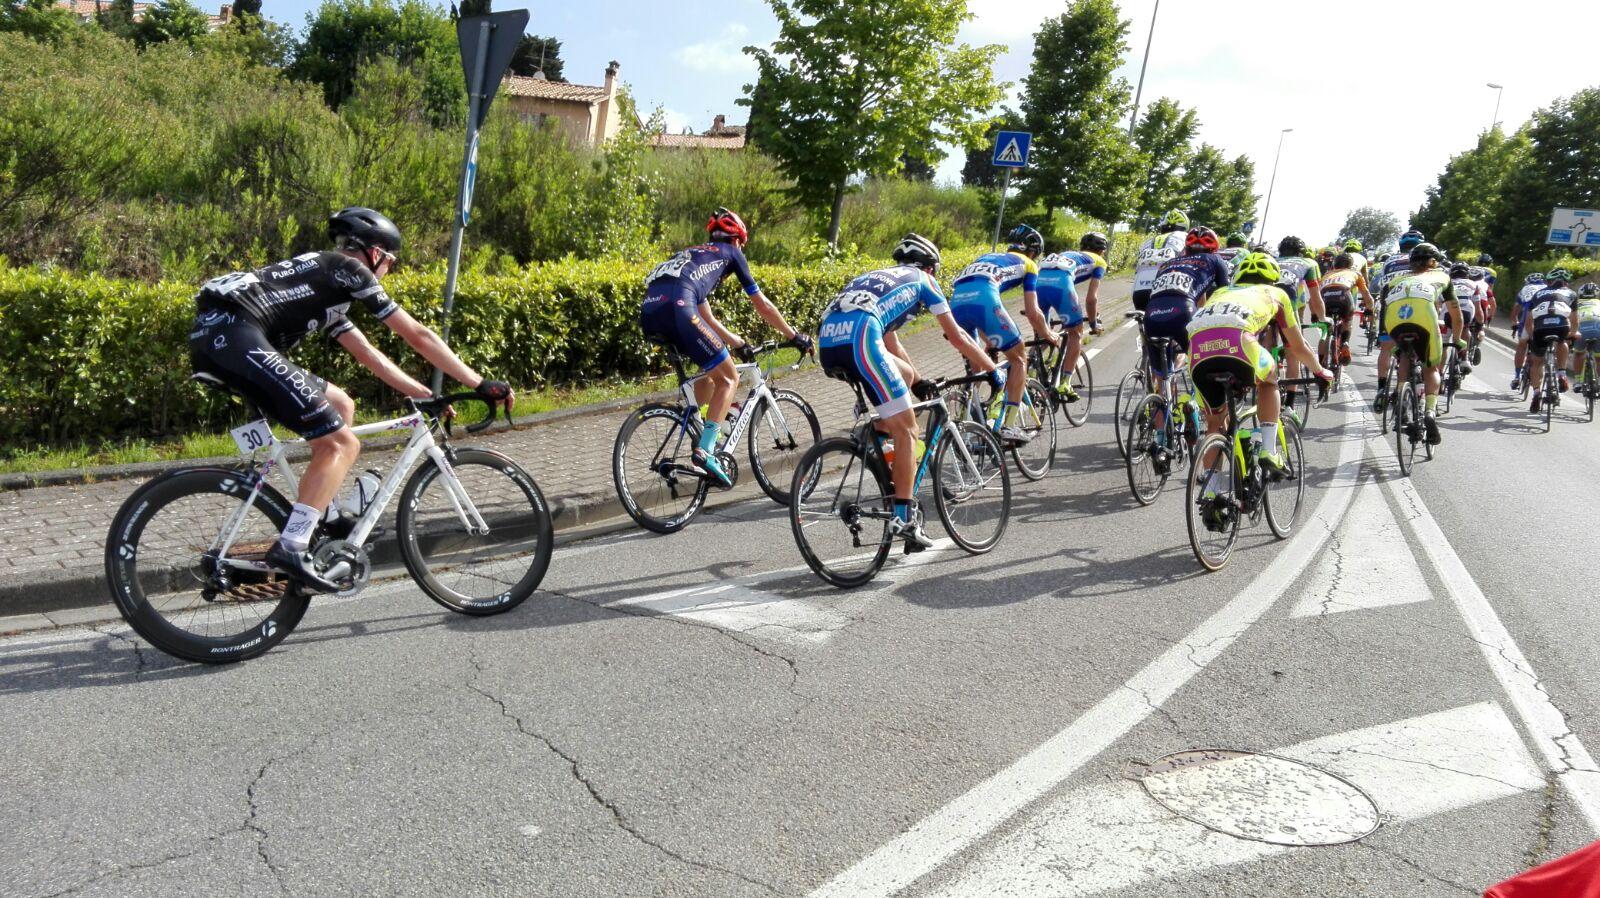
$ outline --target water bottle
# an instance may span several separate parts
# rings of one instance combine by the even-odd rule
[[[368,470],[358,475],[351,487],[340,496],[337,502],[339,509],[350,517],[360,517],[370,505],[377,494],[381,481],[375,472]]]

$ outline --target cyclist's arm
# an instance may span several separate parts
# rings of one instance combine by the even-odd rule
[[[983,372],[994,370],[996,366],[982,349],[966,332],[961,329],[949,311],[936,316],[946,339],[956,348],[971,366],[974,371]]]
[[[404,310],[398,308],[383,319],[384,323],[422,357],[456,381],[471,388],[475,388],[485,379],[458,357],[433,330],[415,319]],[[385,357],[353,328],[337,338],[347,351],[356,352],[345,339],[354,333],[378,358]],[[386,383],[419,398],[431,395],[427,388],[421,388],[420,396],[384,377]],[[382,372],[373,367],[374,372],[382,376]],[[420,388],[420,384],[410,382]]]
[[[736,347],[744,345],[745,340],[725,327],[713,312],[711,304],[708,299],[700,302],[697,307],[697,313],[727,347]]]
[[[1356,282],[1358,291],[1363,300],[1363,309],[1370,315],[1373,310],[1373,297],[1370,291],[1365,277],[1358,276]]]
[[[1024,291],[1024,314],[1031,324],[1036,339],[1046,340],[1054,344],[1057,340],[1051,331],[1038,303],[1036,291],[1028,289]]]
[[[1291,306],[1286,302],[1280,300],[1276,321],[1282,336],[1285,350],[1292,360],[1297,361],[1316,373],[1325,373],[1314,348],[1307,345],[1302,331],[1297,322]]]
[[[889,331],[883,334],[884,346],[891,354],[904,362],[911,372],[910,383],[916,383],[920,377],[907,351],[899,340],[897,334],[893,331]]]
[[[1464,338],[1465,328],[1463,307],[1464,303],[1459,295],[1455,292],[1453,284],[1446,285],[1443,296],[1445,301],[1454,305],[1456,310],[1452,318],[1452,333],[1453,339],[1460,343]]]
[[[775,305],[763,293],[758,291],[751,296],[752,303],[759,316],[771,327],[783,335],[785,339],[793,339],[797,333],[796,329],[790,326]]]
[[[1092,277],[1088,282],[1084,297],[1085,316],[1090,325],[1091,331],[1095,331],[1098,326],[1098,291],[1101,281],[1100,277]]]
[[[1320,289],[1320,281],[1316,279],[1306,279],[1309,298],[1309,305],[1314,321],[1325,320],[1326,312]]]

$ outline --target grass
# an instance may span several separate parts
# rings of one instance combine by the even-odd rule
[[[101,443],[0,450],[0,474],[38,473],[116,465],[233,456],[238,451],[229,433],[198,432],[165,440],[131,439]],[[517,391],[514,415],[518,420],[545,412],[590,405],[674,389],[676,382],[674,374],[638,379],[621,378],[578,386],[561,386]],[[797,352],[786,349],[762,360],[774,362],[773,377],[781,376],[797,358]],[[357,408],[357,424],[395,417],[395,410]],[[475,420],[472,415],[481,415],[482,406],[475,407],[458,419],[463,424]],[[273,427],[280,440],[294,435],[280,428]]]

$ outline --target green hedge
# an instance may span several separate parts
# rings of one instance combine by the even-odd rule
[[[1563,256],[1545,258],[1499,270],[1499,287],[1496,291],[1497,306],[1502,309],[1509,309],[1523,286],[1526,275],[1532,272],[1545,272],[1557,267],[1566,268],[1573,276],[1575,285],[1590,281],[1600,282],[1600,259],[1590,259]]]
[[[31,269],[0,270],[0,449],[93,442],[127,436],[154,438],[225,426],[237,417],[224,400],[190,382],[186,337],[193,319],[193,284],[166,282],[151,284]],[[450,342],[470,365],[525,388],[659,372],[666,366],[641,339],[636,320],[648,263],[570,260],[532,265],[514,275],[463,275],[459,282]],[[800,267],[757,265],[753,270],[765,292],[797,327],[813,332],[822,306],[852,277],[887,261],[856,258]],[[361,403],[393,404],[396,397],[329,340],[311,339],[293,354],[301,364],[348,389]],[[437,324],[444,273],[435,270],[391,275],[384,283],[391,294],[417,318]],[[768,334],[731,280],[717,294],[717,312],[732,328],[757,340]],[[390,332],[356,312],[356,321],[377,345],[416,375],[426,364]],[[946,280],[982,250],[976,247],[947,253]]]

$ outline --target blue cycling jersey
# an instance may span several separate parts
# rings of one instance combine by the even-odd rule
[[[1000,294],[1019,286],[1028,291],[1036,291],[1039,265],[1030,258],[1019,253],[1009,252],[984,254],[961,271],[955,279],[954,286],[968,285],[980,282],[986,282],[994,286]]]
[[[647,292],[650,297],[692,295],[697,305],[708,301],[711,294],[724,278],[731,273],[737,277],[746,294],[753,296],[760,292],[742,250],[734,243],[714,242],[688,248],[677,253],[670,259],[656,266],[646,278]]]
[[[1047,256],[1039,264],[1040,270],[1038,280],[1042,284],[1047,281],[1058,284],[1063,283],[1064,277],[1070,277],[1071,283],[1075,285],[1093,279],[1103,279],[1106,274],[1107,266],[1104,258],[1094,253],[1079,251],[1066,251]]]
[[[1198,253],[1176,257],[1161,264],[1151,285],[1151,301],[1161,298],[1181,298],[1197,305],[1203,302],[1217,288],[1230,285],[1231,277],[1228,264],[1216,253]]]
[[[923,308],[935,314],[949,312],[949,306],[932,277],[920,269],[910,266],[897,266],[869,272],[854,279],[825,308],[819,336],[822,345],[829,346],[848,342],[856,332],[853,322],[854,315],[864,314],[876,319],[885,333],[895,330]],[[845,322],[846,315],[853,321]]]

